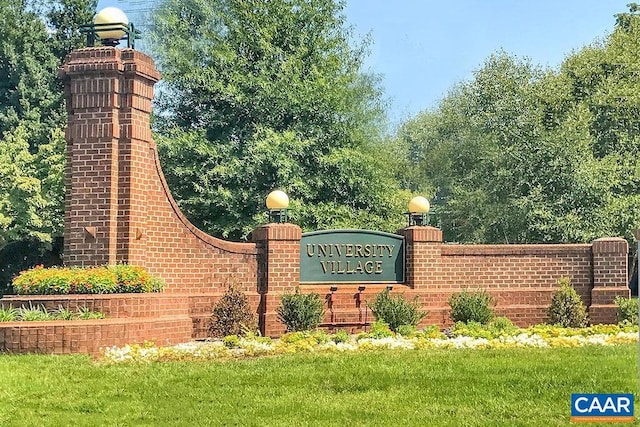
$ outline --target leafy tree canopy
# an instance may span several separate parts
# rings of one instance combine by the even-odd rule
[[[196,225],[215,235],[242,240],[257,225],[264,222],[264,199],[271,189],[281,188],[292,198],[292,219],[306,229],[341,227],[374,227],[392,231],[402,225],[402,208],[409,196],[401,191],[394,176],[397,169],[390,151],[381,141],[385,125],[383,104],[377,78],[361,71],[368,43],[355,43],[343,15],[344,3],[328,0],[221,0],[165,0],[155,12],[151,47],[163,76],[155,125],[161,135],[158,140],[167,179],[181,207]]]
[[[78,28],[79,24],[90,20],[95,10],[96,0],[63,0],[52,2],[13,0],[0,0],[0,24],[3,29],[3,35],[0,39],[0,147],[0,248],[13,240],[30,239],[50,244],[53,236],[62,234],[64,188],[63,183],[64,159],[64,130],[66,123],[62,85],[57,76],[58,69],[67,54],[72,48],[82,46]]]
[[[453,89],[436,110],[422,113],[403,125],[397,136],[408,147],[408,160],[422,169],[425,181],[435,187],[436,208],[447,239],[458,241],[485,242],[582,242],[607,235],[631,237],[633,229],[640,226],[639,166],[640,96],[640,59],[636,42],[640,34],[640,19],[632,8],[632,13],[618,15],[617,25],[613,33],[604,39],[568,56],[559,70],[541,69],[524,60],[499,52],[491,56],[470,80]]]

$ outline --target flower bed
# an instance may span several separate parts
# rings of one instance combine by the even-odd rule
[[[101,294],[126,293],[159,292],[165,287],[161,280],[152,276],[141,267],[125,265],[84,268],[71,268],[59,267],[45,268],[41,266],[22,272],[13,280],[12,285],[17,295],[54,295],[77,294]]]
[[[399,335],[374,338],[365,334],[350,337],[345,341],[337,334],[332,336],[322,332],[288,334],[277,340],[258,336],[238,337],[226,337],[223,341],[191,342],[168,347],[159,347],[151,343],[107,348],[103,354],[103,362],[112,364],[187,360],[211,360],[307,352],[353,352],[386,349],[418,350],[427,348],[470,349],[529,348],[542,347],[580,347],[590,345],[602,345],[607,346],[625,344],[638,342],[638,326],[600,325],[582,329],[561,328],[547,325],[540,325],[491,338],[464,336],[447,337],[441,334],[434,334],[432,327],[408,337]]]

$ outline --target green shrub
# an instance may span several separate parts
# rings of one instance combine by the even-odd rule
[[[377,339],[389,337],[393,337],[394,335],[393,331],[392,331],[387,323],[381,320],[377,320],[371,324],[369,332],[362,333],[357,336],[357,339],[368,338]]]
[[[345,343],[349,341],[350,339],[349,335],[346,331],[342,330],[338,330],[331,338],[331,340],[337,344],[340,343]]]
[[[411,325],[400,325],[395,332],[400,335],[407,338],[415,336],[417,332],[417,328],[415,326]]]
[[[377,320],[382,321],[389,325],[391,331],[397,331],[400,326],[406,325],[410,325],[414,327],[425,317],[427,313],[421,310],[416,298],[411,302],[404,299],[403,295],[391,295],[389,289],[385,290],[377,294],[375,300],[368,305]]]
[[[12,282],[13,289],[16,294],[23,295],[79,294],[94,294],[144,292],[159,292],[165,287],[161,280],[152,276],[141,267],[125,265],[84,268],[68,268],[60,267],[46,268],[39,266],[29,270],[21,272]]]
[[[0,322],[9,322],[18,320],[18,316],[19,314],[17,310],[13,307],[6,307],[6,309],[4,306],[0,307]]]
[[[513,324],[511,320],[505,317],[496,317],[488,324],[487,329],[494,337],[498,337],[502,335],[507,336],[512,335],[520,329]]]
[[[53,320],[53,316],[48,312],[44,306],[40,305],[35,307],[31,306],[27,308],[23,306],[17,310],[20,320],[25,321],[42,321]]]
[[[228,348],[235,348],[239,347],[240,343],[240,338],[236,335],[228,335],[223,338],[223,344]]]
[[[468,292],[464,291],[458,294],[452,294],[447,302],[451,308],[450,313],[450,317],[453,322],[477,322],[481,324],[486,324],[491,321],[494,315],[492,307],[495,303],[493,297],[485,291],[475,292]]]
[[[634,325],[638,324],[638,298],[630,298],[616,297],[614,301],[617,307],[617,319],[619,323],[626,323]]]
[[[555,325],[559,325],[563,327],[580,328],[587,326],[588,320],[586,309],[580,297],[571,285],[570,277],[563,277],[558,280],[560,287],[553,295],[551,304],[548,309],[549,323]]]
[[[254,331],[257,327],[256,317],[249,305],[247,297],[240,289],[237,283],[231,282],[228,286],[223,296],[217,301],[212,310],[210,332],[213,337],[224,337],[230,335],[243,335],[245,330]]]
[[[297,287],[294,294],[286,294],[281,297],[281,305],[276,308],[276,310],[279,320],[285,325],[288,332],[305,331],[315,329],[322,321],[324,311],[323,306],[323,302],[319,294],[315,293],[307,294],[301,294]]]

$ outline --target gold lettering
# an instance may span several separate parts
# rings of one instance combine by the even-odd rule
[[[375,261],[375,274],[381,274],[383,272],[382,269],[382,261]]]
[[[342,270],[342,261],[340,260],[338,261],[337,262],[337,273],[339,274],[343,274],[347,271],[343,268]]]
[[[315,245],[309,244],[307,244],[307,254],[310,258],[311,257],[313,256],[315,251],[314,249]]]
[[[352,244],[346,244],[345,247],[345,257],[352,257],[353,255],[353,249],[354,245]]]
[[[321,264],[324,275],[325,274],[327,273],[327,265],[332,261],[321,261]]]
[[[325,244],[323,245],[318,245],[318,257],[326,257],[327,255],[327,245]]]
[[[355,247],[355,256],[358,257],[364,257],[363,252],[363,246],[360,244],[356,244]]]
[[[371,250],[372,248],[370,244],[366,244],[364,247],[364,257],[370,257],[371,255]]]
[[[352,274],[356,271],[352,269],[351,268],[351,261],[347,261],[346,273],[348,274]]]
[[[363,266],[361,261],[358,261],[357,265],[354,271],[356,273],[360,272],[358,273],[362,274],[363,272]]]
[[[364,265],[364,269],[367,274],[372,274],[374,271],[374,262],[372,261],[366,261]]]
[[[394,247],[396,246],[394,245],[385,245],[385,246],[389,253],[389,257],[392,257]]]
[[[336,250],[337,256],[342,256],[342,244],[336,244],[332,245],[334,246]]]

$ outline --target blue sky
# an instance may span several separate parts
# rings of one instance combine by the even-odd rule
[[[366,65],[369,70],[381,75],[386,96],[389,100],[389,115],[393,126],[423,110],[435,107],[440,99],[458,82],[471,78],[473,71],[481,67],[484,61],[491,53],[502,49],[511,54],[530,58],[533,63],[556,68],[569,53],[605,36],[613,30],[615,21],[614,14],[627,11],[626,5],[630,0],[451,0],[347,0],[346,17],[358,35],[370,34],[372,40],[371,53]],[[135,5],[146,1],[99,0],[98,9],[115,5],[127,12],[143,6]]]

